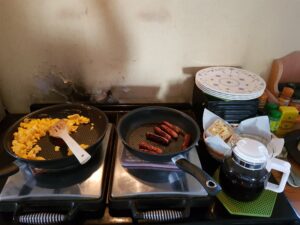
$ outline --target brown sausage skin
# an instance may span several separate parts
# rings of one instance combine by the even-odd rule
[[[181,148],[182,150],[186,149],[189,145],[190,144],[191,136],[190,134],[185,134],[183,142]]]
[[[159,154],[163,153],[162,149],[161,149],[150,144],[143,141],[144,142],[139,143],[139,149],[144,149],[152,151],[154,153]]]
[[[156,127],[158,126],[154,127],[154,133],[156,133],[156,134],[165,138],[169,140],[169,142],[172,138],[170,135],[158,127]]]
[[[178,134],[183,134],[183,132],[181,128],[175,125],[170,123],[171,122],[165,121],[164,121],[161,123],[169,127],[173,130]]]
[[[177,139],[178,138],[178,134],[173,130],[169,127],[163,124],[160,125],[162,126],[160,126],[162,130],[169,134],[171,136],[173,137],[171,138]]]
[[[152,154],[158,154],[156,152],[146,149],[142,148],[139,148],[140,151]]]
[[[169,140],[163,137],[150,132],[146,132],[146,137],[147,139],[157,143],[160,144],[167,145],[169,144]]]

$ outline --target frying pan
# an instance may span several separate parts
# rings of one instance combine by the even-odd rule
[[[97,151],[91,159],[89,163],[82,165],[71,170],[64,171],[61,173],[44,173],[38,174],[40,173],[34,174],[30,168],[26,167],[22,169],[26,178],[26,182],[24,186],[27,186],[27,190],[31,191],[30,184],[33,178],[36,186],[44,188],[53,189],[60,189],[72,186],[80,183],[84,181],[88,178],[99,168],[100,162],[101,153]]]
[[[194,120],[186,114],[171,108],[165,107],[149,106],[151,107],[142,107],[127,113],[120,121],[117,128],[119,136],[126,147],[131,153],[145,160],[157,162],[173,161],[179,168],[195,177],[203,186],[209,195],[215,195],[222,189],[207,173],[190,162],[186,159],[185,155],[198,144],[200,136],[200,129]],[[153,132],[153,127],[159,124],[165,120],[181,128],[185,133],[189,133],[191,137],[190,145],[184,149],[180,149],[183,142],[183,136],[179,135],[179,137],[176,141],[172,140],[168,146],[165,146],[146,140],[145,133],[149,131]],[[160,154],[153,154],[140,151],[138,146],[140,142],[145,141],[162,149],[164,153]]]
[[[76,132],[70,135],[80,144],[86,144],[90,146],[86,150],[91,155],[95,154],[98,145],[102,140],[106,132],[108,125],[108,120],[104,112],[95,107],[81,104],[69,104],[63,104],[50,106],[31,113],[25,116],[12,125],[5,134],[3,141],[4,149],[13,157],[18,161],[24,162],[35,168],[40,168],[59,172],[66,169],[76,167],[80,165],[78,161],[74,155],[68,156],[67,153],[67,147],[61,139],[51,137],[47,135],[41,138],[37,144],[41,145],[42,151],[37,155],[44,157],[46,160],[32,160],[21,158],[12,151],[11,146],[13,139],[13,133],[16,132],[21,122],[26,118],[66,118],[68,115],[77,114],[90,118],[90,124],[80,124]],[[12,164],[9,169],[5,170],[11,173],[12,168],[17,167]],[[54,147],[58,145],[61,147],[59,151],[54,151]],[[3,172],[3,168],[1,176],[4,176]]]

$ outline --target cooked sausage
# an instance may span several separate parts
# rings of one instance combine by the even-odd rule
[[[172,138],[170,135],[158,127],[156,127],[158,126],[154,127],[154,132],[158,135],[163,137],[169,140],[169,142]]]
[[[185,134],[183,142],[181,148],[182,150],[187,148],[189,146],[191,138],[191,135],[189,134]]]
[[[140,151],[153,154],[158,154],[156,152],[146,149],[142,148],[139,148]]]
[[[169,140],[163,137],[150,132],[146,132],[146,137],[147,139],[157,143],[160,144],[167,145],[169,144]]]
[[[179,134],[182,133],[183,135],[183,132],[181,128],[175,125],[170,123],[171,122],[165,121],[162,122],[162,123],[167,126],[173,130],[177,133]]]
[[[171,138],[177,139],[178,138],[178,134],[173,130],[169,127],[163,124],[160,125],[162,126],[160,126],[162,130],[166,132],[170,135],[173,137]]]
[[[159,154],[163,153],[162,149],[161,149],[150,144],[143,141],[139,144],[139,149],[144,149],[149,150],[155,153]]]

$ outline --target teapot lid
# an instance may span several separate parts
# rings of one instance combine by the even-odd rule
[[[268,151],[264,144],[258,141],[251,139],[247,138],[243,138],[237,142],[236,146],[233,150],[233,153],[239,158],[244,161],[255,164],[263,164],[267,162],[268,156]]]

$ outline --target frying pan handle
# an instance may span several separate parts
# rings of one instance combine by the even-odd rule
[[[203,170],[193,164],[186,159],[181,155],[179,155],[174,157],[173,156],[172,160],[176,165],[178,167],[184,171],[190,174],[198,180],[202,185],[209,195],[215,196],[220,190],[221,192],[221,186],[208,174]]]
[[[13,163],[10,163],[10,164],[3,168],[0,168],[0,178],[9,176],[18,172],[19,171],[19,167]]]

